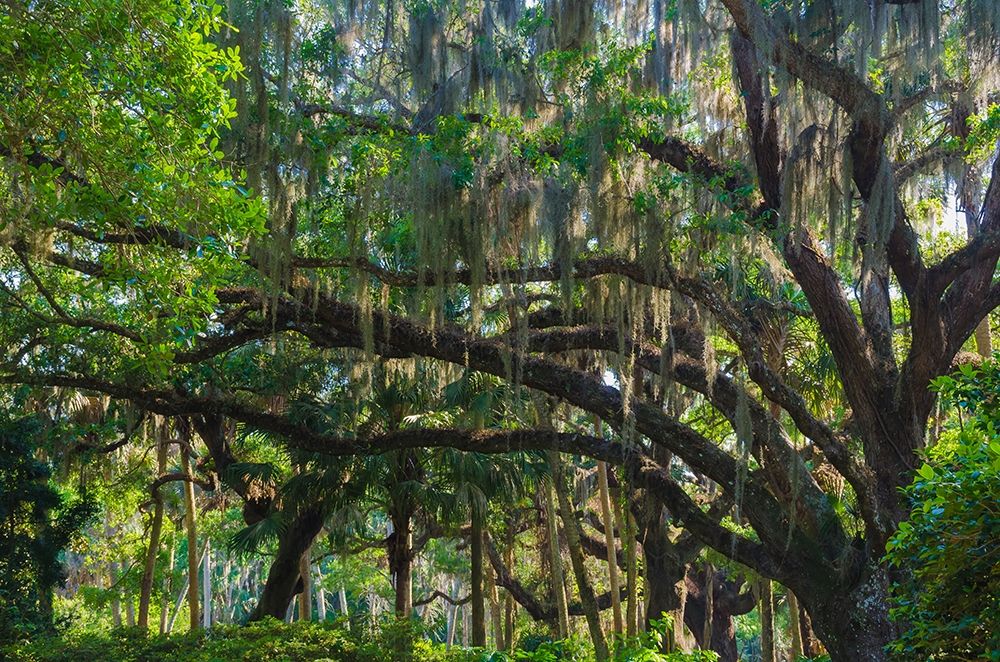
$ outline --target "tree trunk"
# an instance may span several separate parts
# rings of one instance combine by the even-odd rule
[[[350,617],[346,595],[346,590],[342,585],[338,592],[340,614],[346,621],[348,629],[350,629]]]
[[[719,662],[737,662],[738,658],[734,616],[745,614],[754,608],[756,602],[753,591],[740,592],[745,583],[728,579],[724,573],[711,569],[707,563],[705,569],[692,566],[687,573],[685,584],[687,590],[684,622],[695,636],[696,642],[701,649],[714,651],[719,657]],[[711,611],[706,607],[710,594],[713,605]],[[706,619],[711,615],[711,627],[706,627]]]
[[[169,615],[169,597],[173,589],[173,577],[175,560],[176,538],[176,530],[171,535],[167,572],[163,585],[163,593],[160,604],[160,625],[159,630],[160,634],[166,634]]]
[[[489,609],[492,633],[493,637],[493,649],[498,650],[506,650],[507,643],[504,638],[503,615],[499,596],[499,592],[496,584],[495,571],[492,567],[488,567],[485,571],[486,586],[489,598]]]
[[[278,549],[270,568],[260,599],[249,620],[254,621],[270,616],[280,620],[284,618],[295,594],[301,589],[299,563],[305,550],[310,547],[323,526],[323,515],[318,507],[311,507],[302,511],[295,516],[279,542]]]
[[[547,482],[545,487],[546,505],[546,513],[545,513],[550,556],[552,593],[557,607],[558,623],[558,633],[560,638],[566,638],[569,634],[569,622],[568,607],[565,594],[561,552],[559,542],[556,516],[557,510],[553,486]]]
[[[148,619],[156,562],[159,551],[162,530],[164,506],[162,497],[157,489],[153,495],[154,507],[143,574],[141,581],[138,620],[138,626],[144,630],[148,628]],[[161,434],[157,434],[157,476],[161,476],[166,472],[167,456],[167,445]]]
[[[481,512],[481,508],[473,505],[471,512],[471,589],[472,647],[486,647],[486,638],[484,582],[483,549],[483,520],[485,513]]]
[[[609,587],[611,594],[614,632],[620,636],[624,631],[620,598],[620,585],[618,573],[618,562],[617,558],[608,479],[607,466],[605,462],[598,462],[598,477],[602,516],[604,528],[609,570]],[[600,419],[597,419],[596,426],[600,427]]]
[[[786,593],[789,613],[789,635],[791,646],[791,658],[793,662],[803,655],[803,651],[800,616],[799,615],[800,611],[798,601],[793,592],[789,589]]]
[[[212,575],[213,571],[212,556],[210,541],[206,540],[204,560],[202,566],[203,570],[202,579],[203,596],[202,605],[202,621],[203,627],[207,629],[211,627],[212,623]]]
[[[643,540],[643,548],[647,581],[645,622],[647,630],[651,628],[651,623],[673,613],[680,605],[677,589],[678,584],[685,578],[685,566],[678,562],[677,555],[665,531],[657,519],[658,526],[649,526],[652,522],[647,522],[646,534]]]
[[[317,563],[316,572],[316,576],[317,594],[316,598],[317,608],[317,618],[319,622],[325,622],[327,615],[326,594],[322,585],[323,577],[320,563]]]
[[[873,565],[867,568],[864,574],[849,594],[817,591],[809,594],[802,592],[798,597],[809,613],[813,629],[824,644],[833,662],[886,662],[889,658],[884,649],[887,644],[898,637],[898,631],[888,616],[888,573],[884,567]]]
[[[773,594],[771,579],[761,579],[759,584],[760,588],[760,598],[759,609],[761,633],[761,662],[776,662],[774,635]]]
[[[627,517],[623,512],[620,495],[616,495],[614,503],[614,512],[616,526],[620,532],[625,551],[626,577],[626,610],[625,614],[626,628],[626,636],[630,639],[637,636],[639,623],[638,614],[637,577],[637,551],[636,528],[634,517],[631,512],[627,512]]]
[[[188,478],[184,483],[185,516],[184,523],[187,539],[189,581],[188,586],[188,599],[191,630],[197,630],[200,626],[200,620],[198,586],[198,567],[196,519],[196,511],[193,476],[190,464],[190,449],[186,446],[182,446],[181,453],[182,471]]]
[[[565,486],[558,452],[549,452],[549,458],[555,483],[555,489],[558,500],[573,569],[581,602],[595,650],[595,657],[598,662],[609,659],[609,652],[601,624],[597,602],[586,571],[583,550],[580,541],[579,521],[577,520]]]
[[[512,653],[515,645],[515,601],[509,590],[505,590],[504,601],[504,641],[506,645],[505,650]],[[510,523],[507,528],[506,534],[504,554],[504,560],[508,568],[513,567],[514,534]]]
[[[391,515],[393,530],[389,537],[388,548],[388,558],[395,594],[395,601],[394,608],[396,616],[401,620],[406,620],[410,618],[412,611],[412,535],[411,529],[412,519],[412,511],[407,507],[394,508]]]
[[[302,584],[302,589],[298,597],[299,605],[298,610],[299,616],[298,620],[307,622],[312,620],[312,592],[311,569],[311,545],[302,554],[299,561],[299,571]]]
[[[704,571],[704,593],[705,597],[702,640],[704,642],[703,647],[710,646],[713,639],[712,635],[715,607],[714,603],[715,571],[711,563],[706,563]]]

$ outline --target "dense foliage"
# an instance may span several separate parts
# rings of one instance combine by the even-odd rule
[[[996,588],[994,366],[954,368],[991,355],[1000,291],[1000,2],[985,0],[11,0],[0,5],[0,411],[3,415],[1,628],[29,655],[248,656],[253,645],[330,656],[496,656],[654,660],[666,656],[883,662],[890,651],[917,657],[992,655]],[[328,622],[336,616],[346,627],[249,625],[267,619]],[[59,625],[63,640],[22,641]]]
[[[53,629],[53,591],[66,581],[61,554],[83,527],[96,514],[97,504],[84,498],[78,498],[66,493],[50,482],[51,468],[48,463],[36,458],[42,431],[39,421],[32,417],[0,421],[0,641],[38,636]]]
[[[927,461],[918,471],[914,483],[906,490],[914,509],[888,545],[888,558],[907,580],[895,587],[894,617],[906,624],[902,638],[891,646],[900,659],[975,659],[981,655],[990,660],[1000,659],[1000,519],[1000,407],[996,397],[1000,390],[1000,367],[994,360],[978,366],[966,365],[953,377],[941,377],[936,383],[944,407],[955,407],[959,417],[958,425],[927,451]]]
[[[171,636],[155,636],[133,629],[56,638],[41,637],[30,643],[23,643],[0,649],[13,662],[72,662],[84,659],[96,662],[214,662],[220,660],[235,662],[380,662],[386,661],[387,651],[397,649],[399,637],[413,636],[406,629],[392,626],[373,634],[347,629],[343,623],[306,623],[284,624],[267,619],[244,627],[220,626],[211,630]],[[530,642],[513,655],[497,652],[451,648],[418,639],[410,644],[408,651],[393,658],[400,661],[429,662],[585,662],[589,657],[580,642],[543,640]],[[620,648],[614,662],[716,662],[718,656],[708,651],[665,654],[637,645]]]

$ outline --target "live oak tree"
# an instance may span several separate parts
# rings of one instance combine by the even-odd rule
[[[488,453],[547,449],[577,453],[619,466],[698,542],[795,592],[834,660],[881,660],[899,631],[888,615],[889,569],[880,558],[907,509],[898,492],[913,477],[935,403],[930,381],[943,374],[1000,300],[994,277],[1000,249],[1000,166],[993,155],[997,137],[998,7],[987,0],[840,2],[644,2],[628,7],[580,0],[382,3],[232,3],[228,9],[142,0],[131,13],[107,12],[94,0],[66,7],[44,2],[4,9],[2,25],[3,280],[5,383],[86,388],[164,415],[223,416],[283,437],[288,448],[337,456],[439,446]],[[443,364],[484,373],[559,400],[573,412],[600,417],[618,434],[611,440],[574,430],[570,414],[548,427],[318,431],[263,406],[246,388],[245,347],[256,348],[257,368],[287,348],[316,356],[328,381],[366,388],[382,362]],[[945,251],[933,215],[957,199],[969,231]],[[829,353],[837,376],[826,398],[809,397],[810,362],[819,348]],[[843,499],[809,471],[819,463],[845,482]],[[689,416],[693,406],[708,409],[725,427],[706,429]],[[812,333],[797,350],[781,341],[790,323]]]

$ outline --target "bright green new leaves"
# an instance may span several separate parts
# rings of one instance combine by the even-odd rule
[[[45,320],[102,319],[121,326],[120,336],[137,341],[142,351],[120,357],[126,372],[148,367],[161,373],[175,349],[186,345],[205,328],[215,303],[214,289],[234,268],[235,247],[264,229],[262,206],[240,186],[219,145],[237,106],[226,90],[226,83],[242,74],[238,50],[219,48],[211,41],[224,26],[221,4],[143,0],[126,3],[84,0],[69,4],[52,1],[7,4],[0,14],[0,217],[0,244],[13,249],[2,254],[6,299],[25,314],[26,328]],[[88,338],[86,324],[58,331],[68,345]],[[70,268],[58,271],[45,266],[54,262]],[[108,345],[96,350],[118,356]],[[32,275],[24,263],[36,265]],[[16,314],[7,324],[18,325]]]

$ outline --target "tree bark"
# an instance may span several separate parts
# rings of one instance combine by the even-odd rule
[[[762,662],[776,662],[774,634],[773,593],[771,579],[761,579],[759,583],[760,591],[759,611],[761,632],[761,656]]]
[[[799,594],[798,599],[808,610],[813,629],[824,644],[833,662],[885,662],[890,658],[885,651],[886,643],[898,638],[898,630],[888,616],[888,594],[889,578],[885,567],[872,564],[866,570],[851,592],[824,593],[820,591]]]
[[[486,647],[486,640],[485,605],[484,584],[483,520],[485,513],[481,512],[481,508],[473,505],[471,512],[471,589],[472,647]]]
[[[630,511],[623,513],[621,494],[616,492],[614,502],[615,525],[622,534],[622,543],[625,551],[626,585],[626,608],[625,612],[626,630],[626,637],[630,639],[637,636],[639,623],[638,617],[637,572],[637,547],[635,518]]]
[[[504,597],[504,640],[505,646],[504,650],[508,652],[513,652],[515,644],[515,601],[509,590],[505,590]],[[510,522],[509,521],[505,535],[504,560],[508,568],[513,567],[513,557],[514,533]]]
[[[618,636],[624,632],[622,611],[620,601],[620,588],[614,531],[614,527],[608,482],[607,466],[605,462],[598,462],[598,472],[599,492],[604,529],[609,571],[609,586],[611,594],[614,631]],[[600,426],[600,419],[596,420],[595,426]]]
[[[204,628],[210,628],[212,623],[212,569],[213,565],[212,560],[212,551],[210,541],[206,540],[205,549],[204,560],[202,564],[203,571],[202,578],[203,598],[202,603],[202,623]]]
[[[185,445],[181,446],[181,457],[182,471],[189,478],[183,482],[184,488],[185,514],[184,523],[187,540],[188,572],[189,577],[188,588],[188,595],[190,630],[197,630],[200,626],[200,620],[198,586],[198,571],[199,561],[197,553],[196,509],[193,476],[190,463],[190,449]]]
[[[557,452],[551,450],[549,457],[555,483],[555,489],[567,539],[567,544],[581,602],[595,650],[595,657],[598,662],[609,659],[609,652],[601,624],[597,602],[586,571],[583,551],[580,541],[579,521],[577,520],[564,483],[560,459]]]
[[[269,570],[260,599],[249,620],[259,620],[267,616],[283,620],[295,594],[301,590],[299,562],[303,554],[311,545],[323,526],[324,518],[321,509],[317,506],[304,509],[295,515],[279,542],[278,549]]]
[[[394,610],[398,619],[405,620],[410,618],[412,611],[412,563],[413,559],[412,546],[412,512],[406,505],[394,509],[390,515],[392,519],[393,531],[389,536],[388,549],[388,558],[390,570],[393,580],[395,595]]]
[[[720,662],[737,662],[738,657],[734,616],[750,612],[757,602],[752,591],[741,592],[745,582],[730,580],[723,572],[715,570],[710,573],[706,570],[692,564],[686,576],[687,595],[684,619],[690,631],[694,634],[697,645],[702,649],[711,650],[717,654]],[[710,587],[714,606],[709,612],[706,605]],[[705,623],[710,612],[712,623],[710,628],[706,628]],[[705,637],[710,630],[710,638]]]
[[[148,628],[149,611],[157,556],[159,551],[162,530],[164,506],[162,497],[157,489],[153,495],[154,507],[143,574],[141,581],[138,620],[138,626],[144,630]],[[157,475],[161,476],[166,472],[167,456],[167,446],[166,441],[161,434],[157,433]]]
[[[563,567],[558,535],[556,501],[553,486],[549,483],[545,484],[547,536],[549,540],[549,548],[551,571],[551,583],[554,600],[557,608],[558,622],[558,633],[560,638],[566,638],[569,634],[569,622],[568,607],[564,587]]]
[[[317,618],[319,622],[325,622],[327,614],[326,598],[326,594],[322,584],[323,578],[322,571],[319,562],[316,568],[317,589],[316,592],[317,614]]]
[[[789,614],[789,635],[791,648],[790,653],[793,662],[803,655],[803,650],[800,615],[800,611],[798,601],[794,593],[789,588],[786,592]]]
[[[492,646],[494,650],[505,650],[507,645],[504,638],[503,615],[498,588],[497,587],[495,577],[495,570],[490,566],[484,570],[485,574],[486,588],[488,595],[489,610],[492,635]]]
[[[299,606],[299,621],[312,621],[312,592],[311,569],[311,545],[302,554],[299,561],[299,572],[302,585],[302,589],[298,596]]]
[[[705,605],[704,603],[705,614],[703,620],[702,640],[706,645],[710,645],[712,641],[713,628],[713,624],[715,616],[715,607],[714,603],[715,583],[714,579],[715,571],[711,563],[706,563],[704,571]]]

